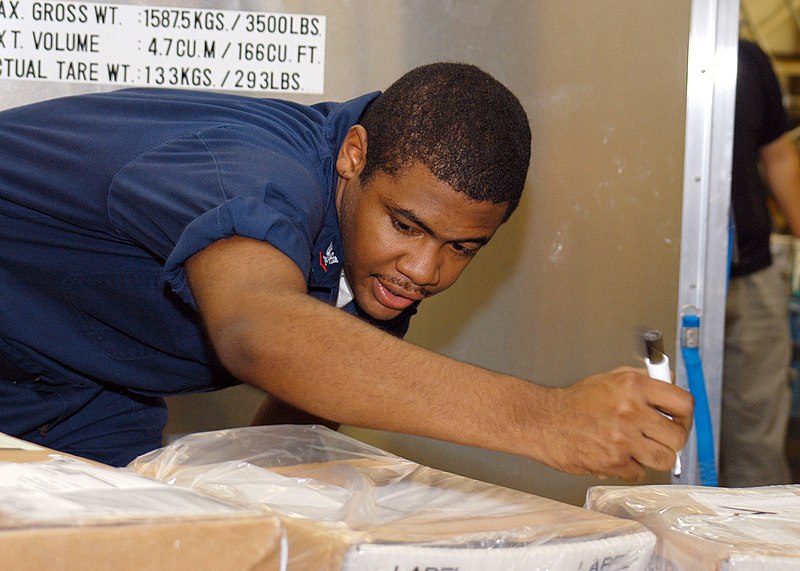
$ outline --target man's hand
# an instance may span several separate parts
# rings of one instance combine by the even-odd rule
[[[541,428],[548,436],[544,447],[542,461],[558,469],[575,473],[589,473],[600,477],[615,476],[630,481],[639,481],[645,476],[645,466],[661,471],[670,470],[676,459],[676,454],[686,443],[692,423],[693,401],[690,393],[670,384],[650,379],[644,370],[624,368],[605,374],[592,376],[567,388],[551,390],[547,416],[550,426]],[[671,415],[671,420],[661,413]]]

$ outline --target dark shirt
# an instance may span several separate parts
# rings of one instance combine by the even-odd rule
[[[750,274],[771,265],[770,242],[772,223],[767,203],[769,193],[759,172],[760,149],[783,135],[788,129],[788,121],[782,101],[781,89],[768,56],[755,44],[740,39],[738,57],[738,74],[736,92],[732,176],[731,203],[734,217],[736,242],[731,268],[731,277]]]
[[[205,92],[135,89],[50,100],[0,113],[0,299],[15,301],[0,313],[0,351],[20,368],[58,383],[100,382],[151,396],[220,388],[232,381],[217,364],[205,339],[182,263],[214,241],[236,235],[267,241],[291,258],[307,278],[310,294],[332,304],[336,300],[344,255],[335,207],[335,158],[346,133],[377,94],[366,95],[348,102],[305,106],[282,101]],[[402,336],[413,309],[392,322],[376,323]],[[359,314],[353,304],[344,309]]]

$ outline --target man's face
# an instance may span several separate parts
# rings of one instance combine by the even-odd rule
[[[347,180],[341,179],[337,191],[337,206],[345,253],[345,268],[346,276],[359,306],[375,319],[386,320],[395,317],[414,302],[444,290],[452,285],[480,248],[490,239],[502,222],[508,205],[473,200],[439,180],[422,164],[414,161],[395,176],[377,172],[367,185],[362,185],[357,175]]]

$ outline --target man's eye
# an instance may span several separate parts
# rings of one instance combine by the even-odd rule
[[[413,228],[410,226],[396,219],[393,219],[392,223],[396,230],[400,232],[405,234],[409,234],[413,232]]]
[[[455,251],[458,255],[470,257],[474,256],[477,252],[477,248],[471,248],[467,247],[462,244],[458,243],[452,243],[451,246]]]

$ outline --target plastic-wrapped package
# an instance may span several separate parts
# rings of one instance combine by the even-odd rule
[[[226,570],[273,571],[280,569],[282,529],[277,519],[257,510],[236,505],[187,489],[175,488],[120,468],[114,468],[68,456],[0,434],[0,568],[17,571],[55,569],[64,571],[164,569],[194,571]]]
[[[800,486],[775,486],[747,488],[723,488],[677,485],[631,486],[598,486],[588,489],[585,507],[595,511],[640,522],[656,534],[658,542],[649,571],[668,571],[729,570],[733,571],[800,570]]]
[[[166,447],[137,458],[127,468],[175,485],[184,486],[249,507],[257,507],[279,517],[288,537],[287,569],[301,571],[396,571],[434,570],[483,571],[494,568],[502,571],[568,569],[612,571],[644,569],[655,546],[655,537],[640,524],[590,512],[581,508],[429,468],[391,454],[324,427],[283,425],[234,429],[188,435]]]

